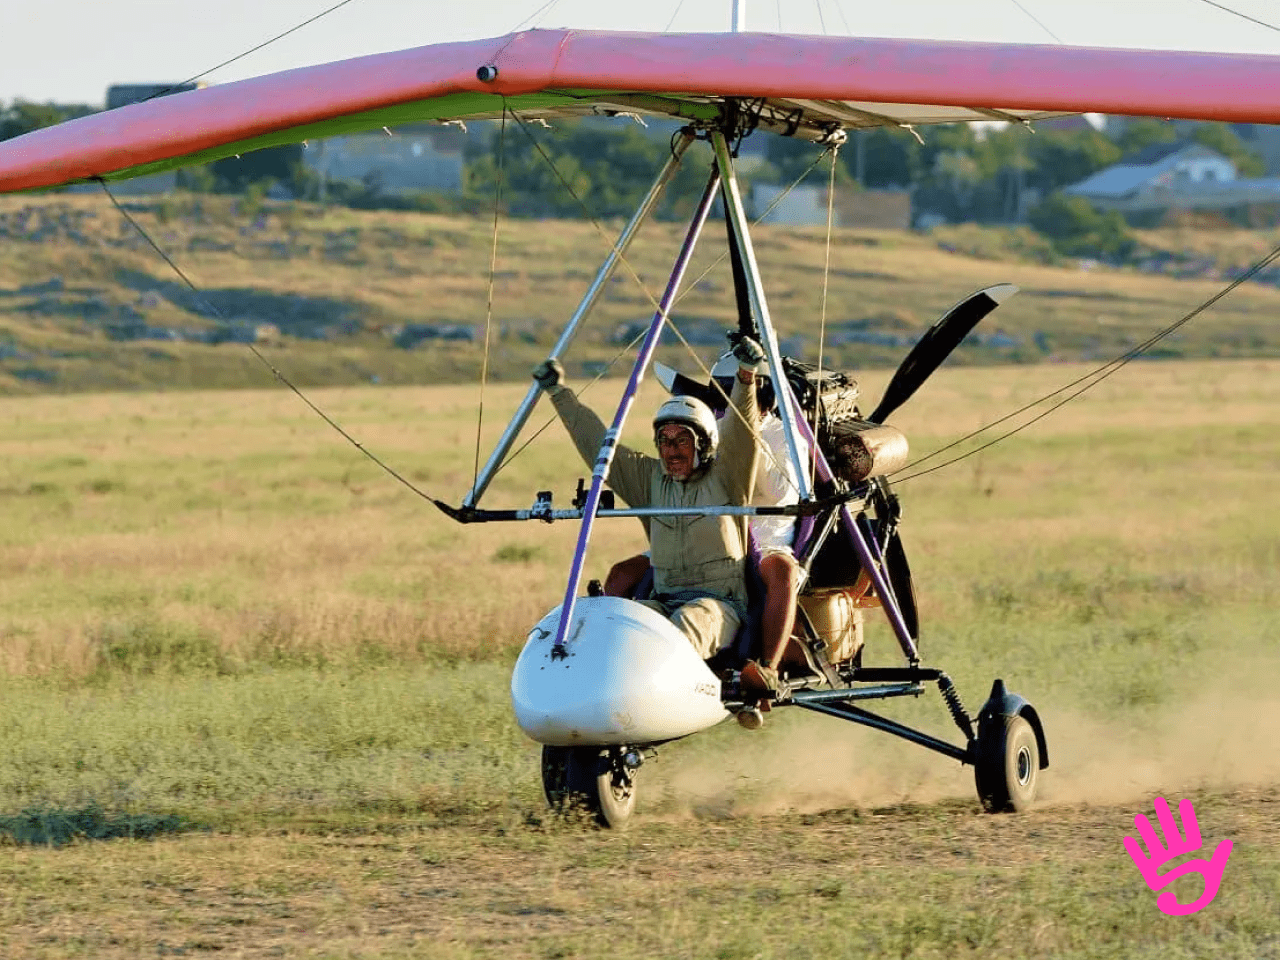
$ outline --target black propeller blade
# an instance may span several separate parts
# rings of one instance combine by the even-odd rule
[[[930,328],[909,353],[893,376],[879,405],[867,419],[880,424],[910,398],[981,320],[1018,290],[1014,284],[1002,283],[980,290],[954,306]]]

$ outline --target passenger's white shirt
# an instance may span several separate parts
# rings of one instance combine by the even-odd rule
[[[760,438],[760,457],[757,467],[752,506],[783,506],[799,502],[799,486],[787,448],[784,428],[781,419],[775,414],[768,414],[762,422]],[[773,550],[790,550],[794,541],[797,518],[789,516],[756,516],[751,519],[750,527],[762,555]],[[807,464],[810,453],[808,442],[796,431],[802,460]]]

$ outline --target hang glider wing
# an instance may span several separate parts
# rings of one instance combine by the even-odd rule
[[[1242,55],[912,40],[746,34],[658,34],[535,30],[489,40],[436,45],[309,67],[164,97],[71,121],[0,143],[0,193],[99,179],[123,179],[283,144],[413,122],[498,118],[504,108],[526,118],[633,113],[714,121],[728,100],[747,100],[764,128],[819,141],[835,129],[991,120],[1026,121],[1089,112],[1280,124],[1280,56]]]

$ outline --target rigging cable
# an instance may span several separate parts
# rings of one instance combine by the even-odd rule
[[[684,0],[679,0],[674,12],[664,28],[663,33],[670,32],[671,27],[683,6]]]
[[[1200,0],[1200,1],[1218,9],[1271,30],[1280,32],[1280,28],[1272,24],[1247,15],[1226,6],[1213,0]]]
[[[1280,257],[1280,246],[1276,246],[1270,253],[1217,293],[1178,320],[1159,331],[1135,347],[1081,377],[987,425],[902,468],[899,473],[912,469],[969,440],[1026,412],[1036,406],[1075,388],[1079,388],[1023,424],[965,453],[930,468],[912,473],[893,482],[900,483],[929,474],[989,448],[1039,421],[1104,380],[1140,356],[1253,277]]]
[[[838,144],[831,149],[831,167],[828,185],[825,254],[820,315],[820,326],[817,359],[817,383],[822,384],[823,361],[825,346],[825,327],[828,297],[834,212],[834,201],[837,163],[839,148]],[[811,427],[811,434],[815,441],[812,445],[810,460],[810,488],[814,488],[818,453],[816,441],[818,430],[819,404],[815,402]]]
[[[600,235],[612,246],[600,223],[526,126],[514,110],[511,115],[570,195],[580,206]],[[783,191],[770,204],[751,225],[757,226],[809,175],[834,147],[828,147]],[[709,370],[677,326],[669,312],[666,323],[681,342],[692,359],[708,380],[712,380]],[[729,256],[726,250],[692,282],[685,284],[683,292],[678,293],[672,302],[671,311],[707,276]],[[583,393],[602,378],[613,365],[644,337],[642,331],[609,361],[583,388]],[[504,469],[556,420],[554,416],[547,420],[522,444],[506,457],[495,473]],[[660,305],[623,254],[619,254],[619,262],[624,265],[657,310]],[[740,417],[738,411],[730,405],[727,409]],[[771,450],[767,455],[772,457]]]
[[[852,36],[853,34],[848,21],[844,13],[840,0],[833,0],[845,29],[846,34]]]
[[[292,391],[314,412],[361,453],[390,476],[415,494],[444,510],[447,505],[423,491],[368,449],[314,403],[251,343],[246,343],[247,348],[274,376],[277,380]],[[95,178],[101,186],[115,208],[169,266],[195,295],[198,301],[208,311],[225,322],[225,317],[176,263],[118,201],[109,188],[105,179]]]
[[[342,0],[306,20],[236,56],[203,71],[179,83],[168,86],[150,95],[140,102],[145,102],[164,95],[193,82],[219,69],[246,57],[318,20],[353,1],[351,0]]]
[[[1018,0],[1012,0],[1010,1],[1029,18],[1032,20],[1054,39],[1061,46],[1064,42],[1038,18],[1032,13]]]
[[[525,28],[534,29],[545,17],[558,4],[559,0],[548,0],[542,6],[531,15],[527,17],[510,30],[509,33],[516,33]]]
[[[505,136],[507,110],[504,96],[502,115],[499,134],[490,264],[489,270],[483,352],[480,376],[479,395],[475,451],[475,477],[473,488],[478,485],[480,466],[480,452],[483,418],[485,389],[489,362],[496,266],[499,237],[499,224],[504,176]]]

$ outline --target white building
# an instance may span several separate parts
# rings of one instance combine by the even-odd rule
[[[855,186],[836,186],[832,208],[833,226],[887,229],[908,229],[911,221],[911,195],[909,190],[883,189],[861,189]],[[753,216],[762,217],[762,223],[796,226],[825,226],[828,219],[828,186],[824,185],[799,184],[788,191],[786,186],[757,183],[751,186],[748,202]]]
[[[1063,190],[1065,194],[1082,197],[1100,209],[1134,212],[1167,209],[1221,209],[1252,204],[1280,202],[1280,178],[1238,178],[1236,165],[1228,158],[1205,146],[1192,142],[1153,145]]]
[[[303,153],[304,163],[327,180],[355,180],[375,183],[380,192],[392,195],[428,190],[458,193],[463,188],[465,133],[456,126],[422,123],[312,141]]]

